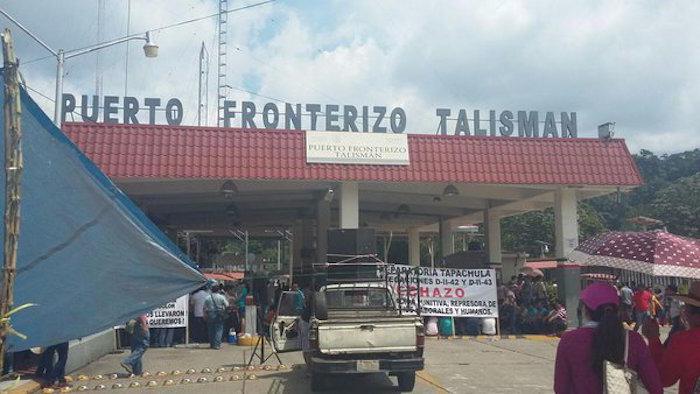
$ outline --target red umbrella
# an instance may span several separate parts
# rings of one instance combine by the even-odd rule
[[[670,276],[700,279],[700,240],[692,238],[683,237],[661,231],[650,231],[648,232],[612,232],[604,233],[586,240],[569,255],[569,260],[574,261],[582,265],[610,267],[629,270],[659,276]]]

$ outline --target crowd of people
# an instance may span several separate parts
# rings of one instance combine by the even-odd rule
[[[586,287],[579,296],[583,307],[583,323],[581,327],[563,334],[558,346],[555,364],[554,389],[555,393],[607,393],[612,384],[619,383],[610,372],[613,366],[623,366],[632,370],[638,379],[632,378],[622,384],[633,385],[636,381],[648,392],[654,394],[662,393],[664,388],[679,383],[679,394],[696,393],[700,388],[700,297],[700,281],[694,281],[688,295],[678,295],[674,286],[668,288],[663,299],[657,296],[661,293],[644,286],[636,286],[636,291],[623,284],[617,288],[607,283],[597,282]],[[671,321],[676,317],[676,325],[663,345],[660,339],[659,322]],[[671,308],[680,311],[678,316],[671,315]],[[637,332],[640,327],[649,344]],[[666,313],[660,313],[665,302],[667,306]]]
[[[633,282],[631,284],[621,283],[617,286],[620,299],[620,310],[623,321],[629,327],[636,331],[640,329],[648,319],[653,319],[663,326],[667,325],[671,325],[671,332],[674,333],[682,328],[681,317],[681,311],[683,304],[676,296],[678,292],[678,287],[674,284],[668,285],[663,291],[659,288],[654,288],[649,285],[638,285]]]
[[[498,288],[499,315],[501,332],[507,334],[556,334],[566,330],[567,315],[566,308],[560,303],[551,301],[547,293],[547,287],[542,276],[530,276],[521,274],[513,277],[507,284],[500,284]]]

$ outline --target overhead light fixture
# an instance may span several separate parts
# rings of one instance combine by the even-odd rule
[[[434,196],[432,200],[433,200],[434,203],[437,203],[442,201],[442,198],[439,196]]]
[[[443,191],[443,196],[447,197],[451,197],[456,196],[460,194],[458,189],[452,184],[450,184],[446,186]]]
[[[406,204],[400,204],[397,209],[397,213],[402,214],[406,214],[410,213],[410,207]]]
[[[238,188],[234,182],[230,180],[228,180],[223,183],[220,189],[220,192],[226,197],[230,197],[238,193]]]
[[[158,52],[159,46],[154,43],[151,39],[150,34],[150,32],[146,32],[146,42],[143,47],[144,53],[146,57],[150,58],[154,58],[158,56]]]
[[[329,203],[333,200],[334,196],[334,189],[330,188],[328,188],[328,189],[324,196],[324,201]]]

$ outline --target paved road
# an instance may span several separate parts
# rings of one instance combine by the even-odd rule
[[[235,346],[226,346],[218,352],[204,347],[197,348],[149,349],[144,359],[146,370],[155,375],[160,371],[168,375],[145,378],[129,379],[118,365],[123,354],[108,355],[72,374],[89,376],[90,380],[75,383],[74,389],[83,384],[92,390],[99,385],[105,385],[109,390],[115,383],[127,387],[136,380],[142,387],[121,390],[130,393],[142,392],[193,393],[214,391],[261,393],[309,393],[309,381],[300,353],[289,353],[280,355],[287,368],[277,371],[277,362],[271,362],[272,370],[247,371],[233,369],[244,365],[243,357],[250,355],[251,348]],[[484,339],[428,339],[426,346],[426,369],[419,373],[414,393],[445,393],[488,392],[527,393],[551,392],[553,367],[557,341],[553,339],[510,339],[493,341]],[[382,374],[342,377],[331,379],[329,392],[358,393],[381,392],[396,392],[396,379]],[[143,387],[149,379],[155,381],[158,386],[148,389]],[[197,373],[172,375],[173,370],[184,372],[191,368]],[[111,380],[108,375],[118,372],[119,378]],[[106,379],[100,380],[93,379],[99,373]],[[213,373],[200,373],[205,368],[210,368]],[[200,378],[207,378],[207,383],[196,383]],[[163,385],[169,379],[174,381],[172,386]],[[218,375],[222,378],[223,382],[213,382]],[[255,375],[255,380],[247,379],[251,373]],[[182,379],[190,379],[192,383],[182,383]],[[220,368],[225,368],[223,372],[216,372]]]

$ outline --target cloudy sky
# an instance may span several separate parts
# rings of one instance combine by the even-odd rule
[[[594,137],[597,124],[616,121],[616,135],[626,139],[632,152],[644,148],[666,154],[700,146],[700,47],[696,44],[700,33],[700,1],[642,2],[584,1],[574,2],[504,1],[279,1],[229,15],[227,83],[234,88],[226,91],[230,100],[250,100],[262,105],[272,99],[300,103],[403,106],[407,113],[409,132],[435,133],[438,122],[436,107],[473,110],[534,110],[578,112],[579,136]],[[128,14],[132,33],[151,30],[160,50],[159,58],[145,59],[139,41],[99,51],[104,93],[120,96],[181,98],[184,104],[184,124],[196,124],[199,49],[203,41],[210,53],[210,124],[216,123],[216,17],[165,30],[158,27],[215,13],[219,2],[212,0],[132,0],[129,14],[127,0],[105,0],[104,40],[126,35]],[[97,43],[97,0],[3,0],[1,6],[54,48],[74,49]],[[14,28],[22,71],[29,87],[51,98],[54,94],[55,60],[44,58],[48,53]],[[65,91],[78,94],[95,94],[96,54],[90,54],[67,60]],[[32,95],[49,114],[54,104],[34,91]],[[232,9],[261,0],[229,0]],[[0,16],[0,28],[10,24]]]

